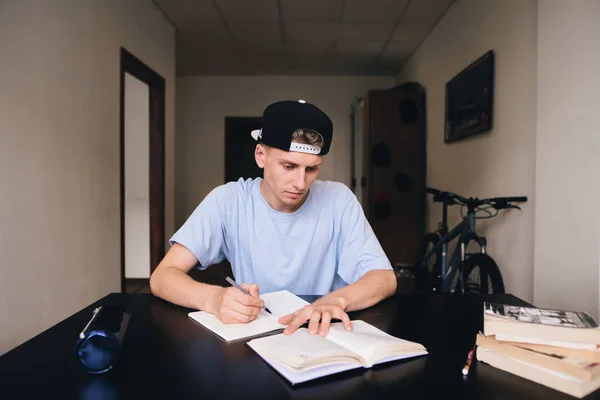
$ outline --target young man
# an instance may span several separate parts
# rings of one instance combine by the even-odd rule
[[[347,312],[367,308],[392,295],[396,289],[395,275],[354,194],[342,183],[315,180],[332,142],[333,126],[328,116],[315,106],[302,101],[278,101],[265,109],[262,120],[262,129],[251,133],[256,141],[255,158],[258,166],[264,169],[264,179],[239,180],[219,186],[206,196],[189,218],[170,240],[172,246],[152,275],[149,283],[153,294],[175,304],[212,313],[224,323],[244,323],[254,320],[264,304],[259,296],[259,291],[268,292],[285,289],[297,295],[323,295],[316,302],[278,320],[286,326],[284,333],[289,334],[309,320],[309,333],[327,335],[332,319],[340,319],[349,331],[352,327]],[[234,277],[252,296],[246,295],[236,288],[213,286],[194,281],[187,273],[196,266],[203,269],[224,259],[230,261]]]

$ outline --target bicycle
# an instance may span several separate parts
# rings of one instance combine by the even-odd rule
[[[452,193],[431,188],[427,188],[427,193],[433,194],[433,201],[443,203],[442,218],[436,231],[426,234],[423,239],[423,257],[415,269],[415,282],[418,289],[436,292],[465,293],[505,293],[503,278],[496,262],[487,253],[487,237],[477,235],[475,219],[492,218],[498,214],[499,210],[513,208],[522,209],[512,203],[527,202],[527,197],[501,197],[481,199],[475,198],[468,198]],[[447,222],[448,214],[448,208],[452,205],[460,205],[462,221],[449,231]],[[447,263],[448,245],[458,237],[454,252]],[[474,242],[479,245],[479,253],[466,253],[470,242]],[[482,217],[477,214],[487,212],[488,216]],[[491,214],[490,208],[496,209],[496,214]],[[462,210],[467,207],[467,214],[463,215]]]

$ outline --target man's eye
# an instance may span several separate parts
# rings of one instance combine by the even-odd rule
[[[293,166],[291,165],[284,165],[284,168],[288,170],[292,170],[293,168]]]

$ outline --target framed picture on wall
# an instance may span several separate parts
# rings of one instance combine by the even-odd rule
[[[459,73],[446,84],[445,115],[445,142],[447,143],[492,130],[494,80],[494,51],[490,50]]]

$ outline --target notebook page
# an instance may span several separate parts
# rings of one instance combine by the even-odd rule
[[[300,309],[309,304],[308,302],[286,290],[274,292],[259,295],[264,302],[266,307],[272,312],[272,317],[276,320],[283,316],[290,314]],[[269,316],[269,314],[263,311],[260,313]]]
[[[415,355],[426,354],[426,350],[421,344],[409,341],[392,336],[361,320],[352,321],[353,331],[348,331],[344,328],[343,323],[337,323],[331,324],[331,329],[326,338],[337,344],[357,353],[366,360],[369,367],[381,360],[377,360],[383,354],[387,354],[386,359],[395,358],[393,354],[388,354],[390,350],[395,350],[397,355],[403,354],[402,359],[406,354]]]
[[[189,313],[188,316],[192,319],[227,341],[238,340],[285,328],[285,326],[276,322],[280,317],[294,312],[303,307],[309,303],[297,296],[286,290],[278,291],[260,295],[266,306],[273,314],[269,314],[264,311],[260,312],[256,319],[248,323],[232,324],[225,324],[218,320],[214,315],[204,311],[197,311]]]
[[[346,364],[342,363],[338,364],[327,365],[301,372],[295,372],[287,368],[268,358],[264,358],[265,362],[267,363],[289,381],[292,385],[295,384],[304,382],[345,371],[358,368],[362,368],[360,364]]]
[[[329,375],[357,368],[361,368],[361,364],[347,364],[343,363],[327,365],[301,372],[296,372],[284,367],[271,359],[263,357],[266,363],[267,363],[289,381],[292,385],[295,384],[304,382],[323,377]]]
[[[362,366],[362,362],[357,355],[319,335],[314,334],[310,334],[306,328],[301,328],[289,335],[280,334],[251,340],[248,345],[260,355],[264,358],[268,358],[284,366],[297,372],[309,370],[321,365],[339,363],[347,363],[358,364]]]

